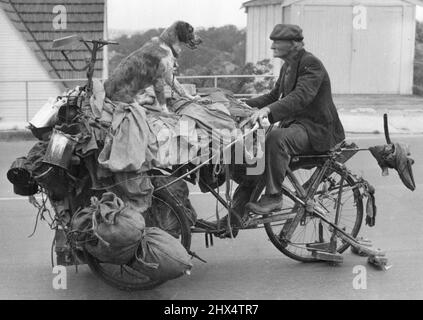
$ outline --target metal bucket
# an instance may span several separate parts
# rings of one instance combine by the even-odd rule
[[[54,126],[57,122],[58,118],[57,117],[58,112],[60,107],[67,102],[67,99],[63,99],[63,98],[57,101],[51,97],[46,104],[44,104],[31,120],[29,123],[36,128],[41,128],[50,127]]]
[[[52,165],[68,170],[70,167],[73,153],[75,148],[76,142],[69,136],[60,131],[54,129],[50,139],[50,141],[44,156],[43,162]]]

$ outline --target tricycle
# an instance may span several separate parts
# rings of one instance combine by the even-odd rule
[[[326,261],[332,264],[340,264],[343,259],[342,254],[351,246],[354,252],[370,257],[368,261],[385,269],[389,267],[385,252],[374,248],[368,242],[358,236],[364,219],[369,226],[375,225],[376,211],[374,187],[363,178],[350,171],[344,163],[359,151],[369,151],[343,142],[325,153],[293,156],[283,186],[283,206],[274,212],[262,215],[249,211],[247,207],[243,208],[243,214],[236,213],[233,209],[233,182],[231,178],[232,166],[215,159],[221,155],[214,155],[198,165],[187,163],[179,166],[175,169],[163,170],[153,169],[148,172],[150,177],[168,177],[167,183],[155,187],[151,206],[144,214],[147,227],[158,227],[170,234],[180,242],[191,256],[203,261],[196,253],[190,250],[192,234],[204,234],[206,246],[213,245],[213,238],[235,238],[239,232],[260,228],[264,228],[272,244],[283,254],[297,261],[304,262]],[[60,202],[49,198],[50,192],[39,186],[38,197],[31,196],[30,201],[38,210],[37,218],[48,220],[51,228],[55,233],[52,249],[52,264],[77,266],[86,263],[92,271],[108,284],[123,290],[136,290],[151,289],[164,281],[151,279],[141,272],[131,267],[131,263],[120,265],[103,262],[93,256],[80,243],[76,247],[72,241],[73,231],[70,225],[71,217],[93,196],[102,194],[103,190],[92,190],[78,191],[77,179],[71,173],[66,172],[69,183],[65,200]],[[224,208],[228,214],[223,220],[216,211],[217,218],[215,222],[199,219],[193,224],[188,220],[187,208],[178,196],[172,192],[172,185],[184,180],[193,183],[199,180]],[[87,41],[79,37],[68,37],[55,42],[56,47],[76,41],[82,41],[91,52],[91,60],[87,66],[88,83],[81,89],[85,100],[89,100],[93,87],[93,72],[98,49],[112,42],[100,40]],[[226,186],[225,197],[213,186],[204,181],[199,172],[205,166],[209,166],[214,163],[213,172],[224,176]],[[254,201],[258,200],[264,191],[264,180],[258,176],[249,200]],[[260,129],[258,124],[238,138],[243,139]],[[386,116],[385,119],[385,132],[387,143],[391,144]],[[223,147],[223,153],[231,150],[237,140]],[[65,109],[64,118],[69,120],[69,113],[74,111]],[[47,205],[48,200],[55,213],[51,215]],[[166,215],[166,220],[173,223],[163,223],[160,215]],[[77,158],[74,165],[83,165]],[[365,211],[364,198],[368,198]],[[265,132],[272,130],[271,125]]]

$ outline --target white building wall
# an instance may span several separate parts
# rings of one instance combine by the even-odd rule
[[[268,18],[264,20],[263,10],[272,6],[250,7],[248,11],[247,55],[248,61],[254,62],[271,57],[271,51],[264,52],[258,52],[257,46],[263,46],[262,37],[268,41],[267,47],[271,47],[268,37],[271,31],[268,26],[278,23],[291,23],[300,25],[304,30],[306,49],[313,53],[321,59],[325,65],[331,78],[334,93],[393,94],[412,94],[415,41],[415,5],[407,1],[393,0],[302,0],[284,2],[289,5],[278,10],[279,5],[273,6],[273,12],[277,12],[278,16],[272,21]],[[367,8],[367,30],[357,30],[353,28],[353,6],[361,5]]]
[[[25,96],[25,82],[13,83],[6,83],[3,81],[30,80],[46,80],[51,79],[49,75],[34,53],[29,47],[18,30],[14,26],[10,21],[2,9],[0,7],[0,117],[0,121],[14,121],[18,122],[27,120]],[[29,103],[28,117],[30,119],[45,102],[50,97],[54,97],[62,93],[62,89],[59,84],[49,83],[28,83],[28,95],[31,99]]]
[[[416,18],[416,6],[405,6],[404,9],[404,15],[402,41],[401,71],[400,90],[400,94],[412,94],[414,69],[415,51],[416,25],[415,16]]]

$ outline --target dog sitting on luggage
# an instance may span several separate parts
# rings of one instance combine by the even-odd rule
[[[136,96],[144,89],[153,85],[156,97],[160,105],[161,111],[168,112],[164,88],[166,84],[173,88],[176,93],[183,97],[193,100],[197,98],[187,93],[183,87],[174,77],[174,69],[177,64],[177,58],[181,51],[181,45],[184,45],[191,49],[195,49],[203,41],[194,34],[194,28],[188,23],[181,21],[177,21],[168,28],[158,37],[153,38],[123,60],[113,72],[105,84],[106,97],[113,101],[121,101],[127,103],[131,103],[136,101]]]

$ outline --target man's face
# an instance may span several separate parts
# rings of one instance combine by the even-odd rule
[[[291,50],[292,45],[291,41],[287,40],[274,40],[272,44],[271,48],[273,51],[273,55],[275,58],[279,58],[283,59],[283,58],[287,57]]]

